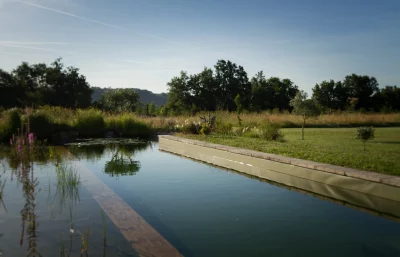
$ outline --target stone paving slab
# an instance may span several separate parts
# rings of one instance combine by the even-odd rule
[[[305,168],[321,171],[364,180],[368,181],[375,182],[397,187],[400,187],[400,177],[383,174],[367,171],[360,170],[327,164],[310,161],[272,154],[266,153],[245,149],[229,146],[209,143],[197,140],[188,139],[170,135],[163,135],[158,137],[160,137],[171,140],[178,141],[184,143],[196,145],[229,152],[263,159],[292,165]]]
[[[142,217],[111,189],[103,182],[90,170],[83,164],[78,161],[73,161],[74,157],[65,147],[57,147],[56,151],[62,152],[64,157],[69,158],[74,166],[79,172],[80,177],[83,181],[83,185],[97,202],[106,214],[130,244],[140,257],[183,257],[183,255]]]

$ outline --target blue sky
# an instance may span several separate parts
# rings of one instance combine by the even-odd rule
[[[400,85],[400,0],[273,0],[250,0],[246,1],[228,0],[76,0],[0,0],[0,68],[10,71],[23,61],[31,63],[44,62],[49,63],[61,56],[65,64],[78,67],[92,86],[109,87],[136,87],[158,92],[167,92],[166,83],[182,69],[192,73],[201,71],[204,66],[212,67],[218,59],[229,59],[244,67],[250,77],[262,69],[267,76],[277,76],[291,79],[302,89],[310,93],[315,84],[328,79],[340,80],[352,73],[375,76],[381,85]]]

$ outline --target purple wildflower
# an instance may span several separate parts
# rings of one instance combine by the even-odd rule
[[[18,152],[21,153],[22,151],[22,145],[18,145]]]
[[[14,139],[10,138],[10,143],[11,147],[13,144],[13,140]]]
[[[30,113],[30,109],[29,108],[25,108],[26,113],[29,115]]]
[[[29,133],[28,138],[30,146],[31,145],[32,145],[34,141],[34,137],[33,133]]]

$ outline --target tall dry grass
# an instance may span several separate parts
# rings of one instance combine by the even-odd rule
[[[343,113],[327,114],[322,115],[317,118],[311,118],[307,120],[306,125],[312,127],[350,127],[367,125],[372,126],[400,126],[400,113],[391,113],[387,114],[375,113],[351,113],[341,112]],[[297,127],[301,127],[303,121],[301,117],[289,113],[275,114],[268,112],[263,112],[261,113],[249,113],[241,114],[240,116],[243,126],[256,126],[261,125],[267,122],[273,123],[285,128]],[[208,116],[208,113],[200,113],[196,116],[186,116],[164,117],[138,117],[137,119],[148,125],[154,129],[166,129],[177,124],[183,124],[185,120],[199,120],[199,116]],[[238,124],[237,114],[233,112],[222,111],[218,111],[210,114],[216,116],[217,123],[230,124],[237,126]]]
[[[199,116],[208,116],[208,113],[204,112],[195,116],[151,117],[139,116],[134,113],[111,114],[92,109],[75,110],[58,107],[41,107],[40,109],[32,110],[30,119],[32,127],[39,137],[50,137],[52,133],[62,130],[78,130],[82,136],[93,137],[103,136],[105,131],[110,130],[116,130],[126,137],[147,136],[160,131],[166,132],[171,131],[176,131],[176,125],[181,125],[185,123],[185,120],[196,121],[200,121]],[[307,127],[345,127],[368,126],[382,127],[383,126],[400,126],[400,113],[391,113],[387,114],[375,113],[357,113],[340,112],[331,114],[324,114],[315,119],[311,119],[307,120]],[[242,126],[248,127],[264,125],[269,122],[285,128],[300,127],[302,123],[302,118],[298,116],[287,113],[275,113],[267,111],[260,113],[244,113],[240,115]],[[17,109],[0,112],[0,139],[4,141],[9,139],[10,133],[13,133],[20,124],[20,120],[26,120],[26,114],[24,110]],[[210,114],[216,116],[216,120],[222,129],[225,127],[229,129],[234,126],[239,126],[237,114],[233,112],[222,111],[218,111]]]

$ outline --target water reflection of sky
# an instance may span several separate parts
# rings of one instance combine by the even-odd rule
[[[125,145],[116,144],[98,145],[76,145],[68,146],[69,152],[98,177],[136,211],[163,236],[186,256],[301,256],[400,256],[400,223],[363,212],[291,190],[287,188],[244,176],[234,172],[228,172],[215,167],[159,151],[156,143]],[[81,241],[79,236],[71,237],[70,231],[72,223],[75,231],[87,231],[89,226],[91,230],[90,249],[91,256],[102,256],[102,222],[99,207],[84,186],[80,186],[78,192],[61,190],[57,186],[57,178],[53,163],[42,160],[40,165],[36,165],[34,175],[38,182],[35,188],[35,214],[38,222],[35,233],[37,249],[43,256],[59,256],[60,235],[66,247],[71,247],[71,251],[79,256]],[[7,169],[0,179],[7,177],[4,198],[7,211],[0,207],[0,233],[4,233],[0,240],[0,246],[4,251],[4,256],[22,256],[27,255],[28,244],[26,231],[21,248],[20,243],[22,225],[21,212],[26,202],[21,181],[12,176],[11,162],[3,156],[2,162]],[[130,256],[134,254],[130,246],[107,217],[108,249],[109,256]]]

